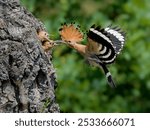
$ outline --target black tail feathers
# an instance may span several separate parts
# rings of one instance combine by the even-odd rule
[[[87,60],[90,60],[96,62],[99,67],[103,69],[104,72],[107,79],[109,85],[113,88],[117,87],[116,86],[111,75],[111,74],[107,68],[106,65],[101,62],[98,62],[100,61],[95,58],[97,57],[92,56],[94,57],[92,57]]]
[[[113,88],[117,87],[116,86],[113,80],[110,72],[108,72],[105,74],[109,85]]]
[[[109,85],[113,88],[117,87],[116,86],[112,78],[111,74],[105,65],[101,63],[99,63],[99,64],[102,68],[104,72],[107,79]]]

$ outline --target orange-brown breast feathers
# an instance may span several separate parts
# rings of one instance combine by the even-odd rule
[[[100,51],[102,47],[102,45],[97,43],[98,42],[93,41],[92,39],[88,38],[88,44],[87,42],[86,52],[92,54],[96,54],[96,55],[100,54]]]

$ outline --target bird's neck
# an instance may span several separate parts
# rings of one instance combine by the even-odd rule
[[[86,45],[79,44],[75,42],[71,44],[70,43],[70,47],[75,49],[76,50],[81,54],[84,55],[86,50]]]

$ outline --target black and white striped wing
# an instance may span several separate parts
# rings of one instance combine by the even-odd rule
[[[119,54],[123,47],[125,42],[125,33],[121,31],[121,29],[117,27],[111,28],[112,27],[108,27],[104,29],[112,42],[115,50],[116,54]]]
[[[116,57],[116,54],[114,46],[111,40],[107,35],[107,33],[103,28],[92,26],[89,31],[87,35],[88,37],[88,43],[87,48],[90,54],[91,52],[91,55],[96,55],[98,59],[99,59],[101,63],[108,64],[112,63],[112,61],[113,63]]]
[[[117,28],[112,28],[108,27],[104,29],[99,27],[92,26],[89,31],[87,35],[88,37],[87,51],[90,58],[89,60],[93,61],[97,65],[102,68],[104,72],[108,82],[111,87],[115,87],[115,84],[112,77],[110,72],[109,71],[106,66],[106,64],[111,64],[115,59],[117,55],[118,54],[119,54],[123,47],[125,40],[125,36],[123,32],[121,32],[121,30]]]

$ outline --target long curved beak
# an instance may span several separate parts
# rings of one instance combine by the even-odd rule
[[[56,40],[52,42],[55,46],[56,45],[66,44],[68,43],[62,40]]]

